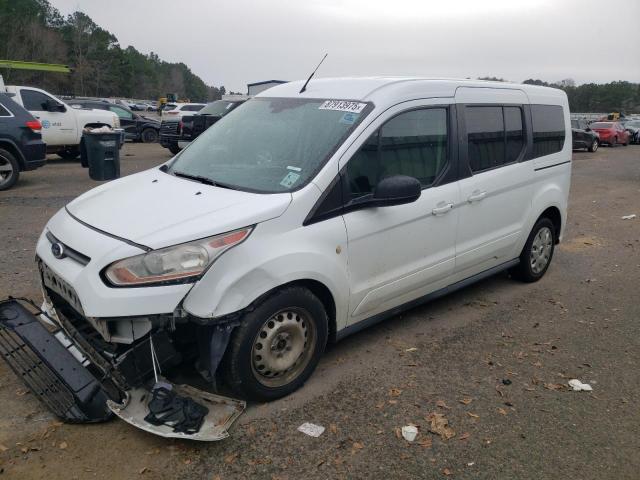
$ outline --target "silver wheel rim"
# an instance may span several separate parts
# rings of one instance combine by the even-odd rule
[[[595,152],[598,148],[599,145],[597,140],[595,140],[593,141],[592,150]]]
[[[292,382],[304,371],[315,351],[316,335],[315,324],[310,320],[310,316],[306,311],[296,308],[287,308],[278,312],[267,320],[260,329],[254,340],[251,355],[251,363],[254,376],[263,385],[273,388],[284,386]]]
[[[5,157],[0,155],[0,186],[4,185],[4,184],[8,183],[13,175],[14,171],[12,163]]]
[[[539,274],[545,269],[549,262],[553,246],[553,237],[551,231],[548,227],[543,227],[538,232],[534,238],[531,249],[530,258],[530,263],[531,269],[534,274]]]

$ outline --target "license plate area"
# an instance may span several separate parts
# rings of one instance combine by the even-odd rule
[[[41,276],[43,286],[51,290],[60,296],[66,301],[80,314],[84,315],[82,305],[78,296],[73,287],[54,272],[40,259],[37,259],[38,266]]]

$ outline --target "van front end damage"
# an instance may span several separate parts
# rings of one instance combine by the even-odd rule
[[[45,303],[41,310],[30,301],[11,299],[0,301],[0,354],[11,368],[37,397],[57,416],[67,422],[82,423],[106,421],[114,415],[139,428],[161,436],[206,441],[220,440],[228,436],[227,429],[246,408],[244,401],[224,397],[187,385],[174,384],[166,378],[180,377],[179,383],[184,383],[186,366],[193,365],[209,380],[213,380],[233,326],[229,323],[215,326],[194,324],[188,317],[178,318],[174,315],[115,320],[87,319],[56,292],[48,288],[45,281]],[[125,337],[122,325],[127,325],[129,335]]]

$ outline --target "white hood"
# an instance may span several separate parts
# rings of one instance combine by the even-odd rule
[[[79,220],[100,230],[154,249],[181,243],[221,233],[268,220],[280,216],[287,208],[291,201],[291,194],[256,194],[216,187],[169,175],[156,168],[108,183],[87,192],[67,205],[67,210]]]

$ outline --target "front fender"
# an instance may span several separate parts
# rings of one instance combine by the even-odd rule
[[[341,217],[277,234],[264,224],[258,225],[248,240],[224,254],[192,289],[183,302],[183,307],[188,313],[203,318],[215,318],[242,310],[262,295],[287,283],[304,280],[314,280],[324,285],[333,297],[336,308],[336,325],[338,330],[344,326],[346,321],[349,290],[346,253],[342,252],[346,243],[346,231],[343,221]]]

